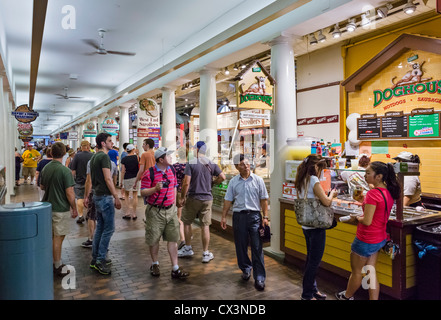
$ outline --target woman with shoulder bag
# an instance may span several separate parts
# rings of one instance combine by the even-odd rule
[[[317,286],[315,278],[325,249],[326,233],[326,229],[302,226],[303,232],[306,240],[307,254],[303,282],[303,291],[301,297],[302,300],[322,300],[326,299],[326,295],[319,292]],[[302,161],[297,170],[295,185],[298,199],[306,197],[307,198],[318,198],[323,205],[329,207],[332,203],[333,197],[337,194],[337,190],[332,190],[328,197],[320,184],[319,178],[322,172],[326,167],[326,161],[321,155],[311,154]]]
[[[387,241],[387,235],[386,228],[390,213],[395,200],[399,198],[401,190],[392,164],[375,161],[370,164],[366,170],[365,178],[366,182],[375,186],[365,196],[355,200],[362,202],[363,215],[350,218],[358,222],[356,236],[351,246],[351,273],[346,290],[336,294],[337,299],[342,300],[354,300],[353,296],[361,285],[363,276],[362,269],[366,266],[371,266],[369,275],[370,279],[369,296],[370,300],[378,300],[380,290],[378,280],[376,279],[375,268],[378,256],[378,252],[383,248]]]

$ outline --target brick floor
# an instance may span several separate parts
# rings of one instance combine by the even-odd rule
[[[111,240],[108,257],[112,260],[112,275],[104,276],[89,268],[91,257],[91,249],[80,247],[81,242],[86,240],[87,232],[85,223],[79,224],[72,219],[71,234],[67,236],[63,246],[62,257],[63,263],[71,265],[75,268],[75,289],[63,289],[62,278],[54,277],[54,300],[221,300],[299,300],[302,289],[302,270],[265,254],[267,276],[265,291],[256,291],[253,279],[247,282],[241,281],[241,271],[237,268],[234,245],[230,234],[212,228],[210,248],[216,258],[206,265],[201,262],[201,253],[200,228],[193,224],[193,248],[195,255],[190,258],[179,258],[180,267],[191,273],[188,279],[182,280],[170,279],[171,266],[165,242],[161,242],[159,256],[161,275],[155,278],[150,275],[149,268],[151,261],[147,246],[144,241],[143,220],[145,207],[140,199],[137,211],[137,221],[121,219],[125,209],[116,210],[116,231]],[[11,198],[12,202],[23,202],[38,201],[37,186],[22,185],[16,188],[16,196]],[[317,277],[320,290],[328,295],[328,300],[334,300],[334,293],[341,288],[332,282]]]

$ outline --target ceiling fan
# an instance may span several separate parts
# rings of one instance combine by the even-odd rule
[[[82,98],[84,97],[69,96],[67,92],[68,90],[68,89],[66,86],[64,89],[65,92],[63,96],[63,94],[54,94],[60,97],[57,99],[64,99],[68,100],[69,99]]]
[[[100,38],[100,43],[98,44],[95,40],[89,39],[83,39],[83,42],[95,48],[96,50],[95,52],[87,53],[87,55],[92,55],[99,54],[103,55],[110,54],[124,55],[128,56],[132,56],[136,55],[136,53],[130,52],[126,52],[110,50],[106,50],[104,47],[103,40],[106,30],[104,29],[98,29],[98,33]]]

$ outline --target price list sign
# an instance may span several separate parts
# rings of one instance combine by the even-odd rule
[[[376,116],[376,114],[371,115],[369,114],[364,114],[366,115],[361,115],[357,122],[357,133],[358,139],[376,139],[380,138],[381,130],[381,119]]]
[[[440,137],[440,132],[439,128],[440,126],[439,113],[434,113],[432,114],[420,114],[409,116],[409,137],[423,138],[428,137]]]
[[[381,117],[381,138],[408,138],[408,117],[402,114],[402,112],[392,112],[390,113],[386,113],[385,117]]]

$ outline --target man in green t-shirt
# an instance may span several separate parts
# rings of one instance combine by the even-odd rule
[[[111,163],[107,152],[112,149],[113,143],[111,139],[111,135],[107,133],[99,133],[96,138],[96,145],[97,151],[92,157],[90,161],[90,168],[93,193],[93,201],[95,205],[97,222],[92,245],[92,259],[90,267],[95,269],[102,274],[107,275],[111,273],[110,262],[106,257],[111,237],[112,237],[115,227],[114,219],[115,215],[115,209],[121,209],[121,204],[111,174]],[[88,194],[85,194],[85,206],[88,206]]]
[[[52,204],[52,219],[53,241],[53,251],[54,273],[61,276],[64,275],[62,272],[64,266],[61,261],[61,253],[63,240],[70,230],[70,226],[69,217],[74,218],[78,216],[75,200],[74,186],[75,184],[72,174],[69,168],[65,167],[62,163],[63,156],[66,154],[66,149],[63,143],[57,142],[51,148],[53,160],[45,166],[41,173],[41,177],[40,188],[45,191],[42,201],[46,201]]]

